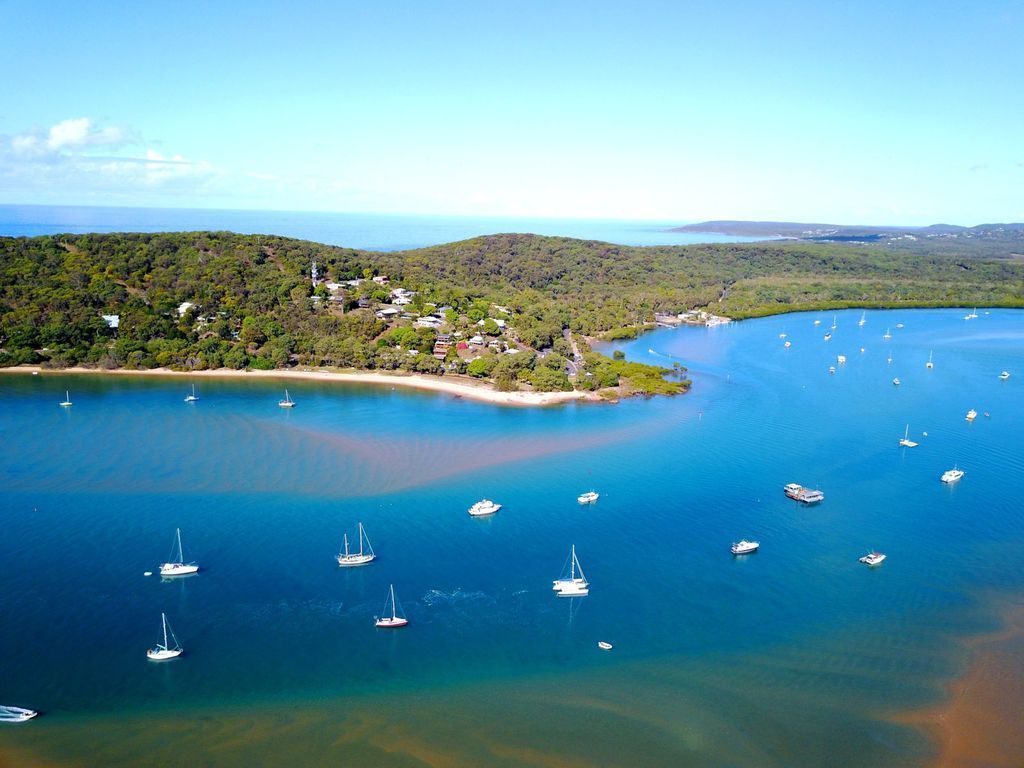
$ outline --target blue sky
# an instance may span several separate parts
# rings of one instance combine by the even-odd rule
[[[399,2],[95,3],[6,0],[2,14],[7,32],[0,56],[0,202],[678,220],[725,218],[912,224],[1024,221],[1024,2],[777,3],[739,2]]]

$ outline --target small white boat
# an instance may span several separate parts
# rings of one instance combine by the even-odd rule
[[[576,546],[572,545],[570,555],[567,561],[567,568],[563,566],[563,574],[560,578],[553,581],[553,589],[559,597],[569,597],[586,596],[589,592],[589,584],[584,575],[575,551]]]
[[[787,340],[787,341],[784,342],[784,347],[786,348],[790,348],[791,346],[791,342]]]
[[[976,410],[972,408],[966,414],[965,419],[969,421],[973,421],[978,415]]]
[[[783,332],[779,333],[779,338],[784,339],[788,336],[784,330]]]
[[[351,567],[364,565],[371,562],[375,559],[375,554],[365,533],[361,522],[358,522],[359,551],[350,553],[347,532],[343,536],[343,550],[337,555],[336,559],[340,567]]]
[[[595,502],[599,499],[599,494],[594,491],[588,491],[578,496],[577,500],[579,504],[591,504]]]
[[[836,370],[835,366],[830,366],[828,370],[830,374],[835,374]]]
[[[826,333],[823,338],[824,338],[824,341],[828,341],[832,338],[832,334],[830,333]]]
[[[890,364],[894,361],[893,360],[891,352],[890,352],[888,357],[887,359],[887,363]]]
[[[913,441],[909,439],[909,423],[905,429],[905,433],[904,438],[899,441],[899,445],[903,447],[917,447],[918,443]]]
[[[187,403],[192,402],[197,402],[200,398],[196,395],[194,383],[192,386],[192,390],[191,394],[187,395],[183,401]]]
[[[485,516],[493,514],[497,512],[502,508],[502,504],[497,504],[490,500],[485,498],[473,504],[468,510],[469,516]]]
[[[25,708],[14,706],[0,705],[0,722],[24,722],[33,718],[39,714],[37,711]]]
[[[961,469],[960,471],[956,465],[954,468],[946,471],[941,475],[941,482],[946,483],[954,483],[960,480],[964,476],[965,472]]]
[[[148,659],[156,661],[168,660],[179,656],[183,653],[183,649],[174,634],[164,613],[160,614],[162,619],[163,644],[158,643],[155,647],[148,650],[146,655]],[[173,640],[173,647],[169,640]]]
[[[845,364],[847,361],[847,359],[845,355],[838,355],[837,358],[837,363],[841,365]]]
[[[605,641],[599,641],[597,645],[602,650],[610,650],[614,647],[612,644]]]
[[[860,562],[872,567],[879,565],[886,559],[886,554],[876,551],[872,551],[858,559]]]
[[[885,333],[882,338],[885,340],[887,340],[891,339],[891,334],[889,329],[887,328],[886,332]]]
[[[860,326],[864,326],[866,323],[866,312],[862,312],[862,316],[858,322],[859,327]]]
[[[897,323],[895,327],[898,329],[902,329],[904,326],[904,324],[902,323]]]
[[[62,407],[71,407],[73,404],[70,398],[69,391],[66,391],[66,395],[65,400],[58,404]]]
[[[381,628],[397,628],[406,626],[408,621],[401,612],[395,594],[393,584],[390,586],[388,599],[385,605],[382,617],[375,617],[375,626]]]
[[[295,402],[291,399],[287,389],[286,388],[284,398],[278,402],[278,406],[285,408],[291,408],[295,406]]]
[[[978,319],[978,315],[975,307],[970,314],[969,312],[966,316],[965,314],[964,318],[965,320]]]
[[[172,544],[171,554],[168,561],[160,565],[159,570],[160,575],[164,577],[182,576],[199,572],[199,565],[193,562],[185,563],[183,557],[183,553],[180,532],[180,528],[176,530],[176,540],[177,558],[174,557],[175,549],[175,544]]]
[[[898,377],[894,377],[893,381],[892,379],[892,384],[898,387],[901,383],[899,378]]]
[[[1000,373],[999,378],[1004,381],[1009,379],[1010,378],[1010,374],[1009,372],[1004,370]]]
[[[753,541],[742,540],[732,544],[731,549],[732,554],[737,555],[741,555],[753,553],[757,551],[759,547],[759,542]]]
[[[820,319],[816,319],[813,321],[813,325],[816,325],[814,326],[820,325]]]
[[[932,351],[930,351],[928,360],[926,363],[926,367],[927,369],[931,369],[934,367],[933,362],[933,355]]]

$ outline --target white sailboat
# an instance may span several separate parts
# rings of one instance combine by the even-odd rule
[[[39,714],[37,711],[16,706],[0,705],[0,722],[24,722],[33,718]]]
[[[183,649],[175,636],[164,613],[161,614],[162,621],[163,641],[147,651],[147,658],[151,660],[158,661],[168,660],[179,656],[183,653]],[[170,640],[173,640],[173,646],[171,645]]]
[[[69,391],[66,391],[66,395],[65,400],[59,403],[60,406],[65,407],[71,407],[73,404],[70,399]]]
[[[831,330],[835,331],[837,327],[837,323],[836,320],[837,316],[835,314],[833,317],[833,322],[831,326]]]
[[[399,605],[395,596],[393,584],[390,587],[388,600],[385,605],[382,617],[375,617],[375,626],[382,628],[397,628],[406,626],[408,622],[407,618],[400,614]]]
[[[284,398],[278,402],[279,406],[285,408],[291,408],[295,406],[295,402],[291,399],[287,389],[285,389],[285,394]]]
[[[927,369],[931,369],[934,367],[933,362],[933,355],[932,351],[930,351],[928,360],[926,363],[926,367]]]
[[[866,323],[866,311],[862,312],[862,316],[858,322],[859,327],[860,326],[864,326]]]
[[[361,522],[358,522],[359,551],[350,553],[347,532],[343,537],[343,549],[336,558],[340,567],[351,567],[364,565],[371,562],[375,559],[375,554],[365,533]]]
[[[909,439],[909,424],[906,425],[904,438],[899,441],[899,445],[903,447],[917,447],[918,443],[913,441]]]
[[[887,363],[890,364],[893,362],[893,359],[891,351],[890,352],[887,359]]]
[[[885,333],[882,338],[885,340],[888,340],[892,338],[891,334],[889,329],[887,328]]]
[[[576,546],[572,545],[568,563],[568,574],[563,567],[563,576],[553,581],[553,589],[559,597],[567,597],[586,596],[589,592],[589,585],[584,575],[575,551]]]
[[[196,395],[194,382],[192,385],[192,390],[191,394],[187,395],[183,401],[187,403],[191,402],[195,402],[199,400],[199,397]]]
[[[180,531],[180,527],[176,531],[176,539],[177,559],[174,558],[175,550],[175,544],[172,544],[172,548],[169,561],[160,565],[159,570],[160,575],[164,577],[169,577],[187,575],[199,572],[199,565],[193,562],[187,563],[184,562]]]

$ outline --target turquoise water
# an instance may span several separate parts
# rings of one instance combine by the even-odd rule
[[[666,231],[688,222],[629,221],[625,220],[431,216],[309,212],[61,206],[0,205],[0,235],[29,236],[67,233],[196,231],[201,230],[232,231],[245,234],[273,234],[352,248],[391,251],[448,243],[483,235],[513,232],[590,239],[627,245],[674,245],[716,242],[749,242],[757,239],[714,234]]]
[[[885,723],[886,715],[934,700],[960,660],[956,637],[985,628],[979,598],[1024,587],[1021,450],[1024,314],[998,309],[964,322],[962,310],[869,312],[861,329],[858,311],[839,312],[833,340],[821,339],[833,315],[789,315],[710,329],[665,329],[621,345],[631,359],[688,365],[695,385],[687,397],[536,409],[499,408],[444,395],[289,381],[296,409],[278,409],[281,385],[264,381],[199,381],[200,403],[184,404],[188,380],[0,375],[0,660],[0,701],[40,708],[47,716],[21,730],[0,732],[0,748],[28,743],[47,728],[66,759],[89,746],[57,735],[81,723],[131,717],[173,718],[193,709],[215,712],[285,700],[299,707],[334,699],[384,710],[433,695],[454,711],[477,695],[489,700],[483,730],[522,721],[521,744],[556,752],[570,742],[645,749],[645,765],[910,765],[928,749],[917,734]],[[543,710],[512,711],[515,694],[527,689],[546,702],[581,686],[594,701],[623,709],[611,723],[591,713],[555,734],[532,733]],[[203,573],[170,582],[142,575],[166,558],[176,526]],[[340,570],[333,560],[346,529],[351,537],[362,520],[380,559],[362,569]],[[573,543],[592,586],[590,597],[564,601],[550,591]],[[187,652],[184,658],[160,666],[146,661],[144,651],[156,641],[164,610]],[[372,627],[393,582],[411,626],[388,633]],[[806,508],[784,498],[780,486],[792,480],[824,489],[825,503]],[[485,495],[505,505],[492,519],[470,519],[467,507]],[[443,739],[422,710],[406,726],[423,739]],[[733,559],[728,545],[743,536],[763,542],[754,556]],[[889,554],[882,567],[870,571],[856,561],[870,547]],[[944,487],[938,476],[956,463],[967,472],[960,484]],[[580,508],[574,497],[591,486],[602,494],[596,506]],[[592,764],[628,764],[608,746]],[[518,764],[469,753],[466,764]],[[906,423],[919,448],[897,447]],[[609,654],[595,650],[598,639],[616,644]],[[440,750],[470,749],[452,737]],[[68,387],[74,407],[58,407]]]

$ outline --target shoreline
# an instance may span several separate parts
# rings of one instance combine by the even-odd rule
[[[994,632],[969,637],[961,641],[967,653],[964,671],[946,684],[946,699],[938,704],[897,714],[890,719],[894,722],[916,728],[931,738],[937,747],[936,754],[927,764],[931,768],[958,768],[964,766],[985,766],[989,768],[1019,768],[1024,760],[1024,731],[1021,727],[1020,703],[1024,701],[1024,670],[1019,661],[1024,650],[1024,605],[1017,604],[1001,609],[1002,627]]]
[[[78,366],[64,369],[53,369],[33,365],[0,368],[0,373],[52,375],[100,375],[202,379],[268,379],[313,381],[398,387],[442,393],[497,405],[528,407],[541,407],[573,402],[610,402],[595,392],[535,392],[531,391],[501,392],[475,379],[456,375],[437,377],[421,374],[396,374],[377,372],[352,372],[326,369],[270,370],[243,370],[221,369],[194,371],[177,371],[166,368],[144,369],[95,369]]]

